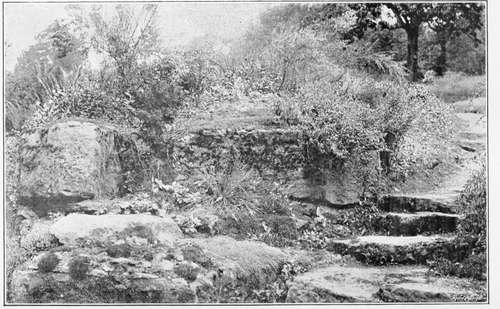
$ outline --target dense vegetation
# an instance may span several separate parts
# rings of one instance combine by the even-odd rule
[[[126,5],[116,5],[112,18],[106,18],[98,7],[88,11],[75,6],[70,8],[72,19],[56,21],[37,36],[37,42],[21,55],[13,72],[7,72],[5,89],[7,142],[7,191],[9,234],[7,248],[12,257],[7,263],[9,272],[29,257],[32,251],[51,246],[51,239],[37,239],[25,247],[19,245],[21,231],[16,222],[17,201],[15,164],[19,140],[25,134],[58,120],[75,117],[115,124],[137,136],[144,182],[135,183],[131,178],[128,193],[149,192],[169,210],[202,206],[217,210],[223,219],[211,232],[243,238],[256,238],[280,248],[299,241],[307,247],[324,248],[324,235],[338,236],[340,232],[313,225],[304,234],[290,217],[291,210],[285,205],[286,197],[275,182],[241,161],[237,151],[229,153],[215,165],[198,166],[194,169],[184,162],[173,160],[172,147],[176,142],[176,119],[207,111],[221,103],[230,104],[249,97],[252,103],[261,100],[272,105],[274,114],[270,115],[280,126],[304,132],[301,143],[305,160],[312,163],[355,169],[355,177],[362,182],[367,197],[374,197],[419,171],[431,169],[439,162],[448,160],[447,143],[453,134],[451,102],[485,96],[484,74],[485,70],[483,9],[481,5],[449,4],[342,4],[280,5],[262,14],[260,22],[249,28],[244,37],[226,44],[230,52],[222,52],[216,38],[199,38],[181,50],[172,50],[161,41],[157,24],[159,5],[146,4],[139,12]],[[486,260],[486,201],[485,168],[469,182],[461,199],[467,217],[460,225],[460,240],[471,244],[472,256],[466,261],[436,261],[438,270],[444,274],[481,278]],[[83,257],[69,265],[72,278],[84,278],[89,267]],[[355,222],[358,216],[369,216],[373,211],[368,202],[343,220],[362,230]],[[49,254],[40,261],[40,270],[48,272],[58,266],[57,256]],[[390,154],[376,170],[368,166],[374,154]],[[98,54],[103,60],[96,68],[89,60],[89,53]],[[184,232],[196,231],[201,225],[185,221]],[[175,272],[184,273],[189,278],[191,270],[178,268]],[[392,13],[397,21],[393,23],[384,15]],[[122,249],[112,248],[110,256]]]

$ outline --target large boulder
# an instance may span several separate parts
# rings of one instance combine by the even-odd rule
[[[136,147],[132,139],[125,134],[121,134],[117,128],[84,120],[71,120],[53,124],[26,137],[24,143],[21,147],[19,165],[20,175],[19,182],[20,202],[34,208],[36,212],[43,215],[54,208],[64,208],[66,204],[92,198],[98,198],[113,197],[125,192],[124,181],[138,175],[133,172],[138,170],[138,155]]]
[[[137,242],[171,244],[183,235],[176,223],[171,219],[167,217],[163,218],[161,217],[143,214],[125,215],[115,215],[111,214],[98,216],[81,214],[71,214],[56,221],[50,228],[50,233],[56,237],[62,244],[69,245],[75,245],[85,243],[114,243],[121,240]]]

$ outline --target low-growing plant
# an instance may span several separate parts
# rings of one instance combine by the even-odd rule
[[[39,260],[37,266],[38,266],[38,270],[43,273],[48,273],[54,270],[57,266],[58,265],[60,260],[56,254],[52,252],[51,252],[44,254]]]
[[[117,258],[120,257],[130,257],[132,249],[130,245],[125,243],[123,244],[117,244],[111,245],[106,248],[106,253],[111,257]]]
[[[434,271],[442,275],[453,275],[461,277],[470,277],[484,280],[487,269],[487,196],[486,173],[486,165],[484,159],[482,165],[475,172],[466,184],[463,192],[460,196],[458,200],[464,218],[460,220],[457,231],[458,233],[455,243],[466,246],[468,253],[465,258],[459,259],[442,259],[432,262]]]
[[[180,277],[185,279],[186,281],[191,282],[195,281],[200,271],[199,267],[192,263],[180,263],[174,267],[174,272]]]
[[[86,278],[89,270],[90,264],[89,258],[84,256],[76,256],[70,261],[69,266],[69,273],[71,278],[75,280],[82,280]]]

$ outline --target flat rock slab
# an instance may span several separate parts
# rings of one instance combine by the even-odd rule
[[[379,265],[392,264],[424,264],[430,259],[441,257],[449,258],[452,260],[464,258],[468,253],[468,249],[466,245],[458,244],[453,241],[454,237],[445,237],[440,235],[426,236],[388,236],[372,235],[359,237],[355,239],[339,240],[331,240],[327,246],[327,250],[344,255],[350,255],[363,263]]]
[[[387,213],[383,213],[371,220],[372,229],[376,232],[381,234],[393,236],[414,236],[422,234],[450,233],[456,231],[460,215],[436,212],[427,212],[405,213],[389,212]]]
[[[418,244],[433,243],[440,240],[447,240],[453,238],[446,238],[439,236],[424,236],[420,235],[414,236],[386,236],[373,235],[369,236],[361,236],[354,239],[340,240],[334,240],[338,243],[342,243],[354,246],[359,246],[367,244],[381,245],[396,246],[408,246]]]
[[[287,297],[287,302],[300,303],[321,302],[325,303],[348,302],[443,302],[456,301],[464,298],[481,300],[481,290],[485,289],[485,285],[470,280],[455,278],[441,278],[428,275],[426,267],[390,266],[379,267],[349,266],[335,265],[314,270],[297,276],[291,285]]]
[[[126,239],[129,237],[134,237],[144,239],[149,242],[171,244],[176,240],[183,237],[181,230],[171,218],[164,218],[145,214],[123,215],[100,215],[71,214],[58,220],[51,226],[50,231],[60,242],[66,245],[77,245],[83,243],[93,242],[100,243],[115,242],[121,239]]]
[[[283,262],[287,261],[288,256],[280,249],[269,246],[264,243],[255,241],[239,241],[229,237],[223,236],[216,236],[218,237],[183,239],[178,242],[185,248],[191,246],[197,246],[203,250],[203,254],[211,259],[212,263],[227,274],[230,273],[238,277],[253,277],[259,281],[266,280],[277,275],[279,268]]]

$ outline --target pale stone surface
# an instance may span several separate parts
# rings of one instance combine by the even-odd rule
[[[257,275],[262,274],[276,272],[282,262],[286,261],[287,255],[281,250],[277,248],[271,247],[261,242],[253,241],[239,241],[229,237],[223,236],[216,236],[218,237],[185,239],[179,242],[185,246],[196,245],[203,249],[205,255],[211,259],[218,267],[228,273],[232,273],[239,275],[247,276],[253,274]]]
[[[167,217],[163,218],[155,216],[143,214],[127,215],[103,215],[99,216],[79,214],[71,214],[60,219],[51,226],[50,231],[61,243],[68,245],[74,245],[81,241],[105,241],[109,238],[128,229],[140,228],[141,229],[149,229],[159,243],[171,244],[177,239],[182,237],[182,232],[174,221]],[[131,237],[136,235],[125,235]]]
[[[368,236],[361,236],[354,239],[342,240],[334,240],[333,242],[348,244],[353,246],[357,245],[374,244],[378,245],[399,246],[406,246],[425,243],[431,243],[436,242],[442,240],[451,240],[453,237],[446,237],[438,235],[428,236],[416,235],[418,236],[388,236],[370,235]]]
[[[415,266],[364,267],[359,265],[351,266],[334,265],[307,272],[296,277],[289,290],[286,302],[381,302],[377,294],[381,288],[384,292],[384,301],[433,301],[450,301],[454,298],[473,294],[479,289],[469,280],[454,278],[444,278],[429,276],[427,268]]]

